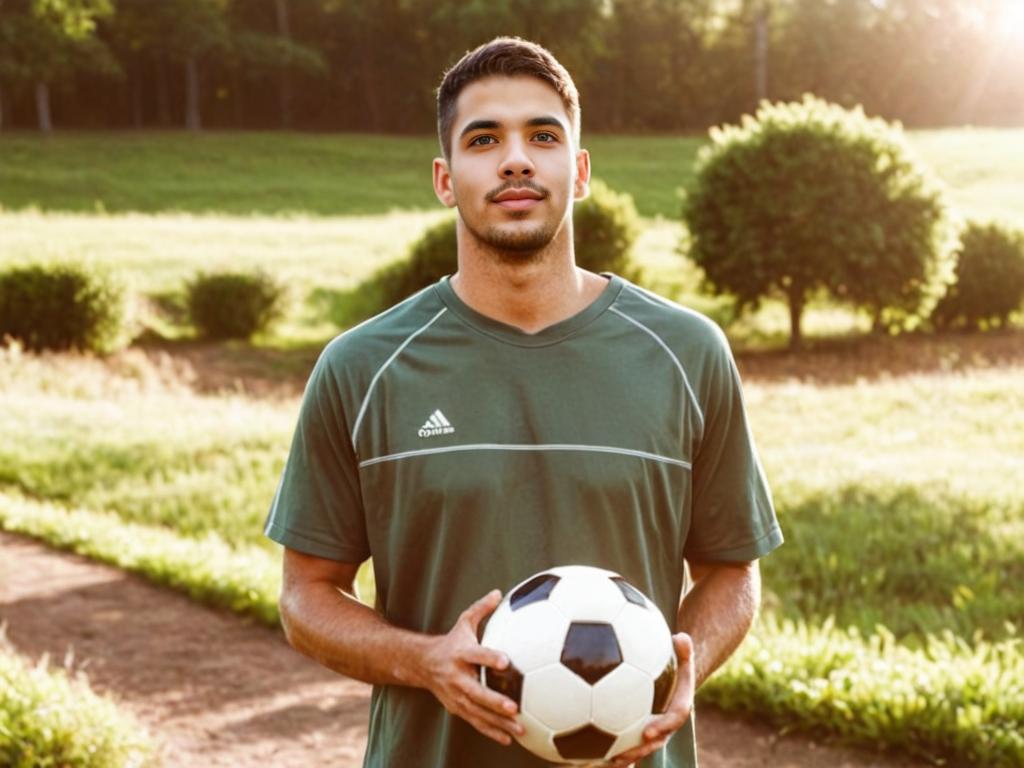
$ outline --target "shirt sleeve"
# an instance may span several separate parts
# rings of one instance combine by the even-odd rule
[[[288,458],[267,518],[264,533],[271,539],[287,547],[312,555],[343,562],[358,563],[370,557],[356,458],[350,438],[339,379],[327,350],[319,359],[307,384]]]
[[[747,418],[738,371],[724,335],[719,332],[716,336],[718,342],[709,361],[703,393],[703,434],[697,447],[692,470],[692,507],[691,524],[684,547],[684,555],[687,559],[712,562],[747,562],[757,559],[783,544],[783,536],[777,520],[767,482],[754,445]]]

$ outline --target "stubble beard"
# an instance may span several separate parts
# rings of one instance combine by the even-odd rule
[[[501,262],[511,264],[524,264],[538,261],[542,258],[545,251],[560,229],[561,221],[551,221],[539,222],[537,226],[525,228],[516,227],[510,231],[498,225],[477,228],[463,217],[463,222],[471,235],[488,250],[495,254]],[[523,219],[529,214],[516,212],[511,218],[515,219]]]

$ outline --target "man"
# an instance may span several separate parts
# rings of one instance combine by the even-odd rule
[[[693,690],[734,650],[751,625],[759,599],[757,559],[783,542],[747,426],[736,369],[723,334],[708,320],[639,289],[618,276],[591,274],[573,263],[572,204],[587,194],[591,162],[579,144],[580,118],[577,92],[566,70],[544,48],[515,38],[499,38],[467,54],[445,76],[438,93],[438,124],[443,156],[434,161],[434,188],[441,203],[458,209],[458,272],[337,338],[326,347],[308,383],[291,452],[265,530],[286,547],[280,611],[291,645],[342,674],[374,684],[365,766],[526,767],[544,764],[511,740],[519,731],[515,703],[478,683],[478,665],[502,669],[509,660],[477,643],[477,629],[506,589],[539,570],[563,564],[588,564],[617,571],[653,598],[674,628],[681,675],[667,712],[650,723],[641,746],[621,756],[618,765],[694,766]],[[378,609],[371,609],[354,599],[353,580],[361,562],[373,557]],[[694,584],[683,596],[686,561]]]

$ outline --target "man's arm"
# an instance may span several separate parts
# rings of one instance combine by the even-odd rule
[[[512,743],[509,734],[522,732],[514,718],[517,708],[513,701],[479,684],[477,664],[502,670],[509,663],[505,655],[478,645],[476,627],[499,604],[501,595],[496,589],[467,608],[447,635],[426,635],[395,627],[355,597],[354,582],[359,564],[331,561],[286,548],[280,608],[282,623],[289,643],[297,650],[340,674],[373,684],[414,686],[430,690],[452,714],[462,717],[483,734],[503,744]]]
[[[674,732],[684,725],[691,713],[695,691],[737,648],[753,624],[760,601],[760,575],[757,561],[743,563],[689,563],[694,584],[681,601],[677,616],[677,633],[673,637],[679,663],[677,686],[667,710],[664,714],[653,719],[645,729],[643,744],[620,755],[613,763],[617,767],[630,765],[663,747]]]
[[[677,630],[691,635],[694,647],[695,680],[694,689],[699,688],[710,675],[729,658],[740,644],[752,626],[760,603],[760,577],[758,561],[743,563],[704,564],[689,562],[690,571],[694,584],[681,603],[677,620]]]

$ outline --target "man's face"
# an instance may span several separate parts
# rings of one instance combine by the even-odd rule
[[[571,213],[572,201],[586,196],[590,170],[587,151],[575,149],[569,117],[557,92],[542,80],[527,76],[493,76],[470,83],[459,95],[452,131],[451,158],[434,160],[434,186],[439,199],[449,207],[456,207],[469,234],[512,260],[529,258],[553,240]]]

